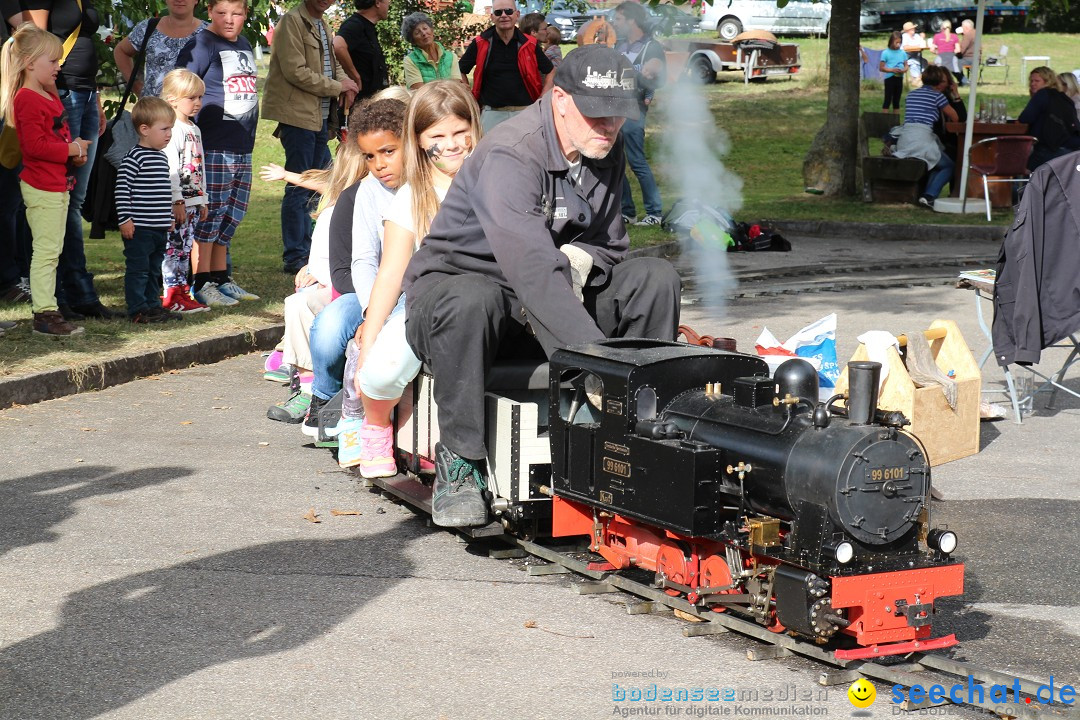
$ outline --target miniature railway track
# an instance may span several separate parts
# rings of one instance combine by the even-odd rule
[[[696,619],[682,628],[684,637],[700,637],[734,632],[762,643],[747,650],[748,660],[760,661],[797,655],[829,666],[819,674],[819,684],[826,686],[850,684],[860,677],[902,687],[965,684],[969,676],[985,687],[982,701],[955,703],[948,699],[941,703],[905,701],[897,706],[909,712],[939,705],[967,705],[990,711],[1002,717],[1080,720],[1080,708],[1040,704],[1034,698],[1041,681],[989,669],[934,654],[916,652],[905,656],[903,662],[889,665],[867,660],[841,660],[826,648],[787,634],[775,633],[756,623],[730,613],[718,613],[698,607],[681,597],[672,597],[663,590],[614,571],[598,569],[591,565],[603,559],[588,553],[585,545],[547,545],[506,534],[497,521],[486,526],[456,530],[464,539],[490,542],[489,556],[498,560],[532,556],[546,563],[526,566],[522,569],[532,576],[575,574],[584,579],[571,585],[578,594],[624,593],[639,599],[627,604],[628,615],[653,614],[679,611],[682,617]],[[431,528],[430,486],[400,473],[395,477],[362,481],[365,486],[385,494],[396,502],[404,502],[425,517]],[[1029,702],[995,703],[989,699],[989,685],[1000,684],[1012,689],[1014,680],[1019,680],[1022,693],[1033,699]]]
[[[989,255],[959,256],[945,262],[939,258],[929,259],[891,260],[876,263],[816,265],[796,266],[765,271],[745,270],[733,273],[737,284],[724,294],[727,300],[818,292],[838,292],[867,289],[888,289],[953,285],[958,274],[965,270],[992,266],[997,259]],[[693,295],[700,281],[693,267],[680,267],[687,287],[683,295]]]

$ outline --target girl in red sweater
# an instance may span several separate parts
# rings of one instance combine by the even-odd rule
[[[34,238],[30,274],[34,332],[47,335],[68,336],[83,332],[83,328],[68,323],[59,312],[55,296],[56,270],[65,235],[68,198],[74,181],[69,171],[85,163],[90,140],[72,138],[67,124],[65,108],[57,93],[56,80],[63,51],[60,39],[48,32],[27,22],[18,28],[0,52],[0,112],[5,124],[15,128],[22,154],[20,184],[28,222]]]

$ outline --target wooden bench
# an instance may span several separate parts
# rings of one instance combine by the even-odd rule
[[[916,203],[924,184],[927,168],[924,162],[915,158],[897,158],[869,154],[869,138],[880,138],[894,127],[902,123],[901,116],[887,113],[873,112],[863,112],[860,119],[858,140],[861,163],[863,194],[864,200],[869,202],[892,203]]]

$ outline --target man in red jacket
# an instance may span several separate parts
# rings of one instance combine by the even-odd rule
[[[458,63],[463,77],[475,68],[473,79],[473,94],[482,108],[481,125],[485,133],[530,105],[552,86],[554,67],[534,37],[523,33],[516,28],[520,13],[514,0],[494,0],[491,12],[494,25],[474,39]]]

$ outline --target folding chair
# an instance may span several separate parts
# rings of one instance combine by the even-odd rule
[[[980,77],[985,77],[985,69],[997,68],[1004,69],[1004,83],[1008,83],[1009,66],[1008,61],[1008,46],[1002,45],[999,50],[997,56],[988,56],[979,64],[983,70],[980,70]]]
[[[969,168],[982,177],[987,222],[991,221],[991,201],[989,191],[989,183],[1027,183],[1030,178],[1026,165],[1036,138],[1028,135],[1006,135],[983,139],[971,147],[969,159],[975,155],[975,150],[984,148],[991,158],[990,162],[969,162]],[[966,209],[966,196],[961,210]]]

